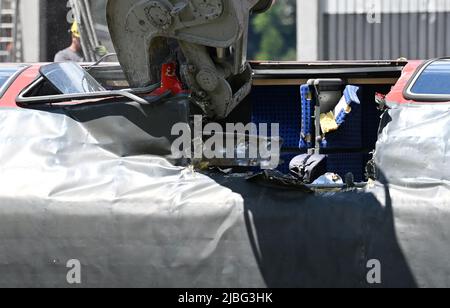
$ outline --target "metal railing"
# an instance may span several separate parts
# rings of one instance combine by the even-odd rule
[[[99,41],[95,30],[95,26],[93,21],[91,9],[90,5],[89,0],[70,0],[71,7],[72,7],[75,18],[78,24],[81,37],[81,43],[85,57],[85,61],[90,62],[95,62],[99,59],[95,52],[97,47],[99,46]]]

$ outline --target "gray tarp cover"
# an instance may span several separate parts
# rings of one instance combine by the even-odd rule
[[[169,141],[136,122],[136,117],[124,117],[122,112],[88,118],[79,115],[96,113],[88,108],[73,111],[53,112],[17,109],[3,109],[0,116],[0,286],[66,287],[67,260],[78,259],[82,265],[82,286],[179,287],[302,287],[318,286],[371,287],[367,282],[367,261],[378,259],[382,266],[382,286],[450,286],[450,206],[449,202],[450,112],[448,107],[405,108],[390,111],[392,120],[383,131],[378,146],[376,160],[384,176],[383,180],[367,191],[316,196],[248,183],[240,176],[203,175],[186,168],[175,167],[164,158],[145,154],[157,150],[163,153]],[[149,115],[135,106],[143,118]],[[159,122],[169,122],[161,115]]]

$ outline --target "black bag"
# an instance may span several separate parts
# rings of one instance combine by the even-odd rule
[[[296,157],[290,162],[289,168],[291,173],[302,181],[306,184],[310,184],[327,172],[327,158],[325,155],[317,154],[304,154]]]

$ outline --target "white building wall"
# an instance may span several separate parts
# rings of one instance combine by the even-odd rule
[[[297,0],[297,59],[300,61],[316,61],[319,57],[319,29],[320,31],[319,17],[320,13],[319,8],[319,0]]]
[[[450,56],[450,0],[297,0],[298,8],[298,60],[302,61],[323,60],[383,60],[404,57],[411,59],[426,59],[436,57]]]
[[[449,12],[450,10],[450,0],[323,0],[325,1],[319,0],[323,2],[323,12],[330,14],[362,14],[371,13],[375,11],[381,13],[421,13],[428,12],[426,13]],[[319,1],[317,0],[311,0],[314,1]]]
[[[20,9],[22,25],[23,41],[23,52],[24,62],[39,62],[40,58],[40,4],[41,0],[24,0],[26,1],[21,1],[21,5]]]

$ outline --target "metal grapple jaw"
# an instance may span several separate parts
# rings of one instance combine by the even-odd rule
[[[210,118],[224,118],[247,96],[251,89],[251,70],[246,60],[248,34],[249,16],[253,9],[258,12],[267,10],[275,0],[109,0],[107,10],[108,25],[117,54],[131,87],[143,87],[159,81],[162,63],[177,61],[180,68],[179,74],[186,87],[192,91],[192,96]]]

